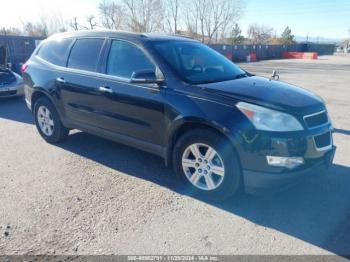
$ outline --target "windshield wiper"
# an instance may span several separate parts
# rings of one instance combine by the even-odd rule
[[[222,82],[234,80],[246,77],[250,76],[249,75],[245,73],[241,73],[243,74],[239,74],[232,78],[218,79],[209,79],[205,81],[193,81],[192,84],[197,85],[202,84],[206,84]]]

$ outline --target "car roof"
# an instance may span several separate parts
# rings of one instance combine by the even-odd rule
[[[74,37],[80,37],[78,38],[87,37],[105,37],[116,38],[120,37],[126,39],[136,39],[142,41],[148,40],[151,41],[172,40],[191,41],[197,41],[185,36],[175,35],[170,35],[154,33],[139,33],[123,31],[111,30],[81,30],[79,31],[75,31],[56,34],[52,35],[47,39],[56,39]]]

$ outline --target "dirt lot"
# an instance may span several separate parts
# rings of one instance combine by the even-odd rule
[[[66,142],[57,146],[47,144],[39,137],[30,114],[21,99],[0,100],[0,254],[195,254],[350,254],[350,138],[350,56],[325,56],[316,61],[298,60],[270,61],[240,65],[255,74],[269,76],[274,68],[280,73],[281,80],[305,87],[317,93],[325,99],[336,130],[334,138],[338,148],[334,165],[326,177],[306,180],[303,184],[276,195],[248,196],[219,203],[206,202],[187,195],[181,185],[164,166],[162,160],[151,155],[80,132],[73,132]]]

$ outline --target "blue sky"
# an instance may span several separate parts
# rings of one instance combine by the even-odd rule
[[[239,23],[245,35],[248,25],[254,23],[270,26],[275,29],[277,34],[280,34],[286,26],[290,27],[294,35],[305,37],[307,33],[314,38],[318,37],[329,38],[344,38],[349,37],[350,21],[350,0],[267,0],[237,0],[242,2],[244,7],[244,11]],[[99,0],[12,0],[2,4],[0,12],[0,27],[21,26],[21,21],[27,21],[34,20],[40,17],[61,16],[65,19],[70,20],[74,15],[84,21],[87,15],[93,14],[97,14],[97,8]],[[192,0],[183,0],[186,2]]]
[[[264,24],[273,27],[279,35],[287,25],[291,28],[294,35],[305,36],[308,32],[311,37],[340,38],[344,38],[349,36],[348,30],[350,30],[350,0],[264,0],[245,0],[245,8],[243,16],[240,21],[240,24],[244,33],[250,23]]]

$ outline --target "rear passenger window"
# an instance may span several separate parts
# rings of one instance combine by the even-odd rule
[[[68,67],[83,70],[90,71],[94,72],[96,69],[102,47],[104,40],[102,39],[78,39],[72,49],[68,62]]]
[[[59,66],[66,66],[66,57],[68,50],[69,47],[73,40],[74,39],[61,39],[57,40],[49,40],[48,42],[44,43],[42,47],[39,50],[37,56],[38,56],[46,61]]]
[[[116,40],[112,42],[109,54],[107,65],[107,74],[120,77],[127,78],[131,78],[132,74],[137,71],[144,70],[151,70],[155,71],[155,66],[138,47],[130,43]]]

